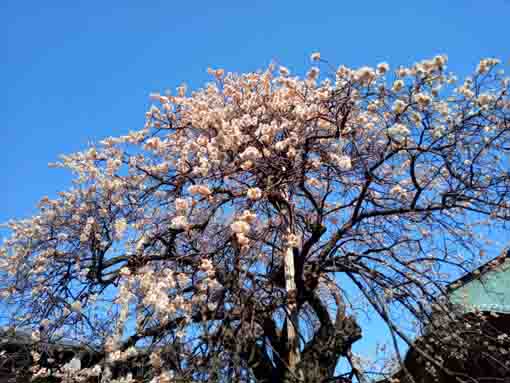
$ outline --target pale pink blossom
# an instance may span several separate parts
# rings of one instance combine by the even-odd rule
[[[230,226],[231,230],[235,233],[237,233],[248,234],[250,230],[250,224],[243,220],[236,220],[238,221],[234,221]]]
[[[209,196],[211,193],[210,189],[207,186],[203,185],[193,185],[189,187],[188,190],[191,194],[198,194],[204,196]]]
[[[247,195],[249,199],[253,200],[257,200],[261,198],[262,196],[262,191],[258,188],[254,187],[256,188],[251,188],[247,190]]]
[[[172,228],[177,229],[183,229],[187,228],[188,224],[187,218],[184,216],[177,216],[172,219],[171,224]]]

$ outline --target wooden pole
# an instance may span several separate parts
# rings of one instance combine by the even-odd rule
[[[298,315],[296,301],[295,269],[294,262],[293,248],[289,246],[284,257],[285,284],[288,299],[287,308],[289,317],[287,319],[287,338],[289,349],[288,367],[290,371],[290,375],[297,377],[301,376],[296,369],[300,359],[299,340],[297,335]]]

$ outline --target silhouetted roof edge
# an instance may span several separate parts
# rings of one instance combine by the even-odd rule
[[[508,259],[510,259],[510,247],[506,247],[500,255],[487,262],[475,269],[467,273],[453,281],[449,283],[446,287],[447,292],[449,293],[455,290],[480,277],[488,272],[493,270],[497,267],[504,263]]]

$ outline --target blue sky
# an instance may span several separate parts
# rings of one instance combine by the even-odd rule
[[[445,52],[450,58],[449,68],[461,74],[469,72],[482,57],[495,56],[507,62],[510,58],[509,30],[510,0],[348,1],[255,1],[103,1],[94,0],[82,1],[40,1],[0,0],[0,24],[3,29],[0,81],[3,89],[0,105],[0,162],[2,166],[0,196],[0,222],[28,216],[34,212],[38,200],[44,195],[54,196],[56,192],[69,187],[71,178],[65,170],[47,168],[47,163],[57,160],[59,154],[82,150],[91,141],[141,128],[149,101],[149,93],[175,87],[184,82],[194,89],[208,80],[207,67],[222,67],[229,71],[243,72],[259,69],[274,61],[289,67],[294,73],[302,73],[309,64],[309,54],[317,50],[334,65],[343,64],[351,66],[373,65],[385,60],[394,67]]]

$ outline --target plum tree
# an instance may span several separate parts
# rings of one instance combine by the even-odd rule
[[[356,311],[361,307],[387,327],[391,345],[395,345],[394,363],[404,365],[399,344],[413,342],[408,328],[446,326],[451,322],[430,320],[433,312],[453,317],[445,290],[450,276],[468,270],[487,246],[481,234],[484,227],[506,229],[510,216],[510,114],[509,83],[496,59],[482,59],[473,74],[461,82],[446,70],[447,58],[442,55],[391,71],[387,63],[354,69],[341,66],[335,69],[315,52],[313,65],[303,77],[292,77],[288,68],[271,65],[264,71],[242,74],[226,73],[221,69],[209,69],[212,81],[190,95],[183,85],[175,93],[155,94],[143,128],[120,137],[107,138],[79,153],[63,156],[58,164],[76,173],[74,186],[54,199],[42,198],[38,215],[8,224],[13,235],[4,242],[1,253],[1,299],[14,313],[11,325],[31,329],[35,343],[64,337],[77,339],[94,353],[94,364],[74,369],[71,379],[86,381],[94,376],[103,381],[136,379],[121,367],[134,358],[143,358],[148,367],[139,378],[164,382],[237,381],[256,382],[366,382],[375,376],[351,348],[365,333]],[[61,366],[33,364],[34,375],[70,376]],[[441,357],[422,346],[418,351],[432,369],[442,370]],[[465,376],[449,370],[452,380],[467,381]],[[508,339],[502,336],[497,347],[508,348]]]

